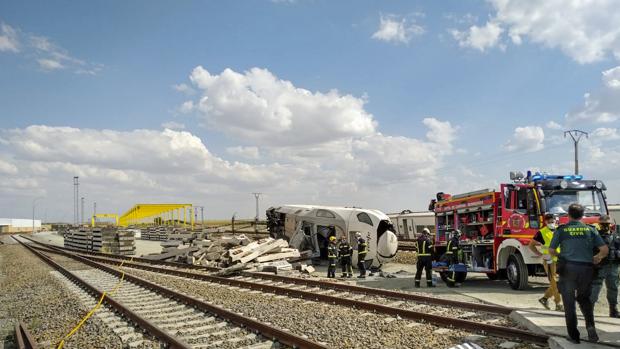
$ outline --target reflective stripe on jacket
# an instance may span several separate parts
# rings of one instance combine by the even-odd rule
[[[430,250],[433,246],[432,242],[427,239],[422,239],[424,240],[417,240],[416,243],[417,255],[420,256],[429,256],[431,255]],[[420,245],[421,242],[421,247]]]
[[[550,255],[549,251],[549,247],[554,234],[554,231],[545,226],[540,231],[544,241],[544,244],[542,248],[542,253],[545,254]],[[559,259],[555,256],[551,259],[555,262]],[[560,251],[559,246],[556,250],[559,254]]]

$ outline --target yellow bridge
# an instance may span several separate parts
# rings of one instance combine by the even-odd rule
[[[136,204],[122,215],[119,220],[119,225],[123,226],[136,225],[147,225],[151,224],[160,225],[179,225],[188,226],[188,218],[191,226],[193,227],[195,222],[194,218],[196,211],[192,204]]]

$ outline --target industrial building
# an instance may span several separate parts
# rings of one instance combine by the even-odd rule
[[[33,231],[33,219],[26,219],[4,218],[0,218],[0,233],[8,233],[29,232]],[[41,220],[34,220],[34,230],[37,231],[41,230]]]

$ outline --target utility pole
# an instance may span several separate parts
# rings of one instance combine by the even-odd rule
[[[83,225],[84,223],[84,206],[85,198],[83,197],[81,197],[81,215],[80,224],[78,225]]]
[[[588,138],[589,138],[589,134],[586,132],[579,130],[575,129],[573,130],[569,130],[564,132],[564,136],[566,139],[567,133],[571,137],[574,143],[574,147],[575,169],[575,175],[579,175],[579,169],[578,150],[578,146],[579,142],[584,135]]]
[[[78,175],[73,177],[74,189],[74,225],[78,225],[79,215],[78,199],[79,197],[79,179]]]
[[[35,231],[35,208],[37,200],[43,199],[40,197],[37,198],[35,198],[32,203],[32,232],[34,235]]]
[[[258,232],[259,211],[259,199],[262,194],[263,193],[257,192],[251,194],[255,195],[254,196],[256,200],[256,209],[255,224],[254,228],[255,232]]]

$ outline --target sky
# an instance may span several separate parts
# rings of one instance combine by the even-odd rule
[[[248,1],[84,1],[0,1],[0,217],[30,218],[36,197],[36,216],[47,221],[73,221],[73,176],[80,176],[80,196],[85,196],[85,216],[90,216],[95,201],[98,213],[122,213],[137,203],[182,202],[204,207],[205,218],[254,217],[254,192],[260,192],[261,217],[268,206],[287,204],[319,204],[373,208],[388,212],[424,210],[437,191],[456,193],[485,188],[498,188],[513,170],[571,174],[573,169],[573,142],[564,137],[564,130],[579,129],[590,134],[580,142],[580,173],[608,184],[608,203],[620,202],[620,0],[563,1],[559,0],[399,1],[256,0]]]

